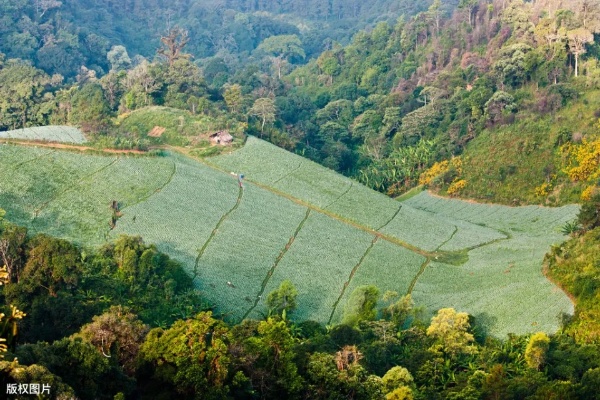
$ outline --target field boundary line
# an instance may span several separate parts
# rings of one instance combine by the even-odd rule
[[[338,298],[332,307],[332,311],[328,320],[327,325],[330,325],[338,306],[344,295],[346,290],[349,286],[355,274],[371,251],[377,242],[379,238],[378,236],[375,236],[368,248],[367,248],[358,262],[352,269],[349,276],[347,281],[344,284],[340,294]]]
[[[33,162],[47,156],[52,154],[55,153],[55,150],[51,150],[46,153],[44,153],[29,160],[26,160],[16,164],[9,169],[11,170],[15,170],[19,168],[23,165],[28,163]]]
[[[34,218],[31,220],[33,221],[37,218],[40,212],[44,209],[51,203],[59,198],[63,195],[73,190],[82,183],[97,174],[105,170],[113,165],[121,159],[119,157],[115,157],[111,162],[94,171],[89,174],[84,176],[70,186],[59,192],[54,196],[50,199],[41,205],[38,209],[34,210]]]
[[[427,267],[430,263],[431,262],[431,258],[427,257],[425,261],[422,264],[419,271],[418,271],[416,275],[411,282],[407,291],[407,295],[411,295],[417,282],[420,277],[425,271]]]
[[[275,180],[272,184],[273,185],[277,184],[279,182],[284,179],[288,177],[297,171],[302,167],[303,163],[303,161],[300,161],[299,165],[289,172],[285,174],[279,178]]]
[[[40,147],[51,148],[57,150],[75,150],[84,153],[88,151],[102,153],[107,155],[116,154],[122,154],[126,155],[131,154],[135,154],[149,156],[149,152],[140,150],[132,149],[127,150],[125,149],[96,148],[79,144],[70,144],[59,142],[55,142],[39,140],[37,141],[33,140],[11,139],[0,139],[1,140],[14,145],[33,147]]]
[[[243,196],[244,190],[240,185],[237,200],[233,207],[221,216],[215,227],[208,238],[200,249],[196,258],[194,267],[193,271],[192,282],[198,277],[198,272],[199,262],[209,245],[218,232],[218,230],[222,224],[229,216],[232,213],[238,208],[242,200]]]
[[[341,194],[334,200],[325,206],[324,209],[326,209],[330,207],[334,204],[344,196],[352,189],[354,182],[350,182],[350,186]]]
[[[165,183],[160,186],[147,195],[139,199],[135,202],[122,208],[120,211],[122,211],[129,208],[146,201],[151,197],[160,192],[168,185],[169,185],[177,172],[177,164],[174,160],[173,163],[173,168],[170,175],[165,182]]]
[[[448,239],[441,243],[435,250],[435,251],[439,251],[443,246],[452,240],[455,235],[458,231],[459,230],[458,226],[454,225],[454,230],[453,232]]]
[[[385,228],[388,225],[395,219],[401,210],[403,206],[403,204],[400,204],[398,208],[391,218],[380,227],[376,229],[378,232]]]
[[[302,220],[297,227],[293,234],[290,238],[285,246],[280,252],[268,272],[266,276],[261,284],[261,288],[255,299],[254,303],[243,316],[242,320],[246,319],[251,312],[255,309],[259,302],[275,270],[294,242],[310,215],[312,209],[307,208],[306,214]]]
[[[503,230],[495,229],[496,230],[506,236],[503,238],[499,238],[491,240],[487,242],[482,243],[466,248],[467,251],[469,251],[487,246],[488,245],[496,243],[501,241],[514,239],[513,238],[513,234],[512,236],[509,232]]]

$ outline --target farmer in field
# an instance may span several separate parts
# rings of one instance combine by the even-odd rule
[[[243,183],[244,175],[242,174],[238,174],[238,179],[239,187],[243,189],[244,188]]]

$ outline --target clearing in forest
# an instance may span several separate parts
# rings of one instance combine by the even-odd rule
[[[266,314],[266,295],[287,278],[299,289],[297,318],[335,324],[341,320],[344,307],[354,287],[370,284],[402,294],[412,293],[415,301],[429,312],[449,306],[468,312],[489,324],[490,333],[499,334],[557,330],[559,313],[574,311],[566,295],[549,282],[542,274],[540,262],[551,244],[564,240],[559,227],[576,216],[577,206],[552,209],[537,207],[511,207],[474,204],[434,197],[424,192],[404,202],[395,201],[314,163],[252,137],[241,150],[199,162],[177,154],[156,157],[87,155],[42,148],[0,145],[0,207],[7,211],[7,218],[32,230],[74,240],[86,246],[97,246],[122,234],[139,235],[185,265],[208,300],[230,321]],[[122,215],[111,228],[111,201],[116,200]],[[235,174],[243,173],[246,177],[243,190],[238,184]]]

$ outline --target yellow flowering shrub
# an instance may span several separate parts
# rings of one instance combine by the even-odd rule
[[[590,186],[583,190],[583,191],[581,195],[581,200],[584,201],[590,201],[595,193],[597,192],[597,187],[595,186]]]
[[[419,180],[419,185],[426,185],[430,184],[433,179],[442,174],[447,172],[449,168],[449,162],[446,160],[439,162],[437,162],[430,167],[430,168],[420,175]]]
[[[447,192],[448,195],[454,195],[456,194],[466,187],[467,183],[467,181],[463,179],[456,181],[451,184],[448,189]]]
[[[563,152],[567,154],[568,160],[568,164],[565,171],[572,181],[590,181],[600,177],[600,139],[589,141],[584,139],[580,145],[576,145],[568,144],[562,147]]]
[[[420,175],[419,180],[419,185],[429,185],[437,177],[449,171],[452,166],[457,172],[460,176],[462,173],[462,160],[458,157],[453,157],[450,161],[446,160],[433,164],[430,168]]]
[[[554,185],[550,182],[544,182],[543,184],[535,188],[535,195],[539,197],[544,197],[548,195],[552,189]]]

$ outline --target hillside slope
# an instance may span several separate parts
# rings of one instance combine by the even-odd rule
[[[537,330],[554,331],[558,328],[557,314],[573,310],[568,298],[541,275],[541,260],[549,245],[563,239],[558,228],[573,218],[578,208],[573,206],[551,209],[536,207],[515,208],[479,205],[435,198],[425,192],[401,204],[307,160],[251,137],[246,146],[237,152],[212,159],[208,165],[172,153],[165,157],[106,157],[14,146],[0,146],[0,204],[11,221],[27,226],[33,232],[46,232],[94,247],[122,233],[140,236],[183,263],[205,295],[229,319],[236,320],[265,311],[264,295],[289,278],[299,290],[297,319],[314,319],[323,323],[339,321],[349,294],[356,285],[375,284],[381,289],[413,294],[416,302],[425,305],[429,313],[440,307],[453,306],[494,321],[491,327],[492,334],[521,333]],[[232,170],[248,176],[243,189],[239,187]],[[109,206],[113,200],[120,204],[117,217]]]

